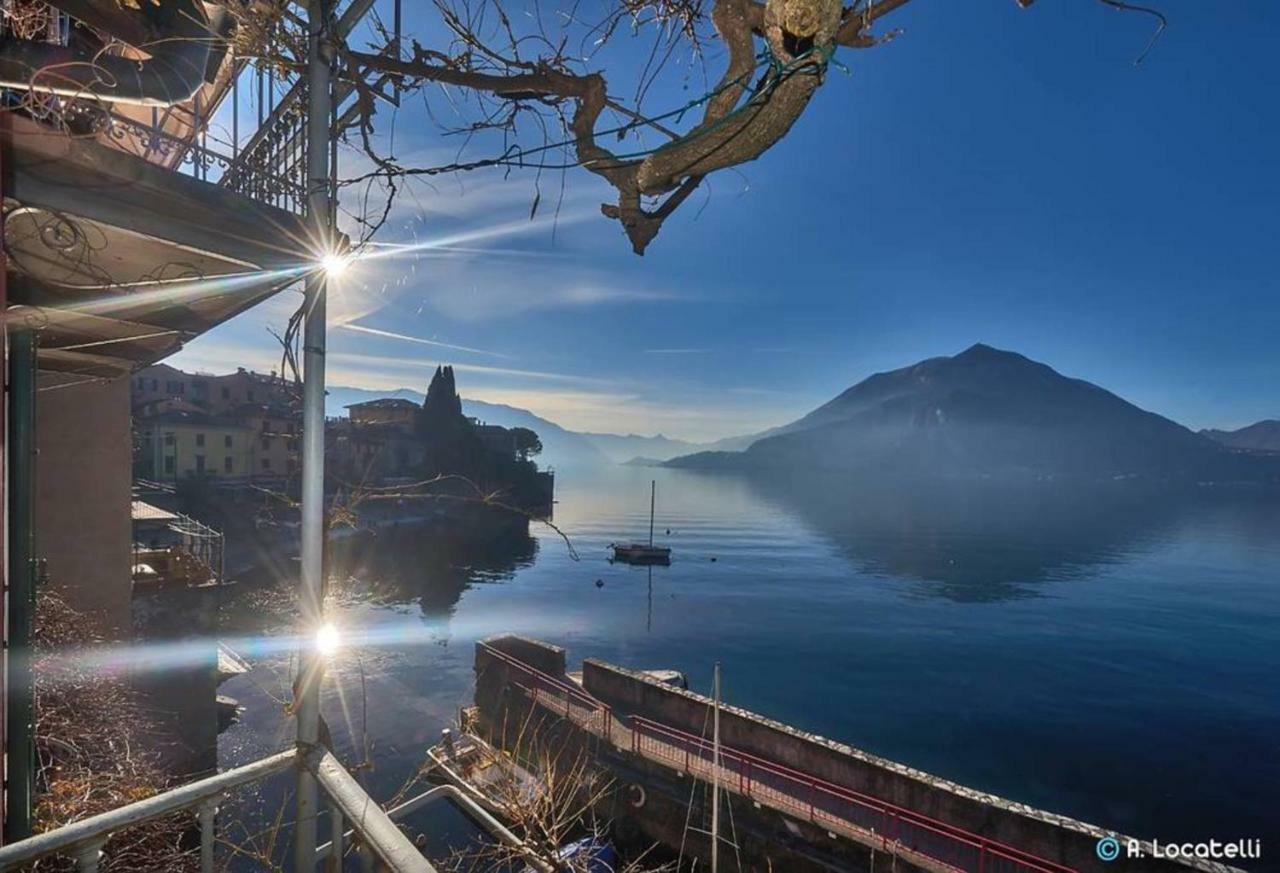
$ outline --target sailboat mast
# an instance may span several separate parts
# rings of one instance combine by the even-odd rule
[[[656,496],[656,480],[651,480],[651,509],[649,535],[649,546],[652,547],[654,539],[654,520]]]
[[[720,706],[721,698],[720,675],[720,663],[716,661],[714,669],[713,694],[713,756],[712,779],[711,860],[711,873],[718,873],[719,827],[720,781],[720,761],[721,757],[720,740]]]

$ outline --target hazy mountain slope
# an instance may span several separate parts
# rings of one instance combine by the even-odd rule
[[[802,418],[753,443],[747,451],[737,454],[710,453],[672,461],[673,466],[805,469],[819,467],[890,475],[902,473],[949,476],[1036,475],[1199,477],[1231,474],[1228,454],[1211,441],[1163,417],[1147,412],[1086,381],[1068,378],[1024,356],[978,344],[953,357],[935,358],[864,380]]]
[[[695,443],[682,440],[669,438],[662,434],[647,436],[632,434],[623,435],[603,433],[584,432],[580,434],[589,441],[602,453],[614,463],[623,463],[637,457],[642,457],[662,461],[698,450],[701,446]]]
[[[543,452],[538,458],[539,464],[562,467],[580,465],[608,464],[610,460],[585,435],[568,430],[555,423],[520,408],[468,399],[463,397],[463,412],[489,423],[507,427],[526,427],[538,433],[543,445]]]
[[[1202,430],[1201,434],[1225,446],[1234,449],[1258,452],[1280,453],[1280,420],[1264,420],[1233,431],[1227,431],[1214,429]]]
[[[504,427],[525,427],[537,432],[543,444],[543,453],[536,459],[544,466],[566,466],[610,463],[609,459],[581,434],[567,430],[552,422],[520,408],[468,399],[464,397],[462,401],[464,414]],[[381,391],[344,387],[329,387],[326,402],[326,413],[331,416],[345,416],[347,405],[382,398],[399,398],[421,403],[425,396],[410,389]]]

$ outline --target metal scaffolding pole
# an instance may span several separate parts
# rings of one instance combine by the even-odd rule
[[[5,844],[30,837],[36,767],[34,731],[34,685],[32,640],[36,595],[36,574],[34,520],[35,467],[34,423],[36,384],[36,335],[31,329],[21,328],[9,333],[8,436],[8,601],[7,676],[8,690],[6,751],[7,755],[7,806],[4,833]]]
[[[299,589],[299,634],[301,641],[296,697],[297,741],[302,753],[315,746],[319,737],[319,695],[324,669],[323,657],[315,643],[317,633],[323,624],[324,467],[326,304],[326,271],[315,269],[305,279],[303,422],[301,519],[301,571]],[[331,94],[330,67],[334,51],[330,41],[332,0],[315,0],[308,4],[309,39],[307,77],[307,172],[308,214],[318,261],[332,249],[334,212],[329,181]],[[317,845],[318,786],[314,774],[303,766],[297,772],[296,822],[294,840],[294,870],[298,873],[314,871]]]

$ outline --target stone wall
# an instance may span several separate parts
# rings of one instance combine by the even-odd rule
[[[1195,865],[1145,858],[1106,864],[1095,854],[1099,838],[1114,834],[1103,829],[972,789],[734,707],[721,706],[720,722],[723,745],[882,800],[1080,871],[1187,871],[1195,868],[1222,873],[1232,868],[1206,862]],[[617,714],[635,714],[696,735],[703,735],[712,701],[701,695],[665,685],[641,673],[589,659],[583,662],[583,685],[589,693],[611,706]]]
[[[50,583],[65,594],[68,605],[92,618],[109,635],[119,638],[129,633],[132,584],[132,442],[128,378],[39,391],[36,404],[35,436],[37,448],[35,514],[37,555],[47,560]]]

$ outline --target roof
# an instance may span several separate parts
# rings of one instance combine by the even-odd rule
[[[381,398],[347,405],[346,409],[384,408],[391,409],[412,407],[413,408],[419,408],[420,404],[408,399],[398,398]]]
[[[176,514],[140,500],[132,500],[132,520],[137,521],[171,521],[176,520],[180,517]]]

